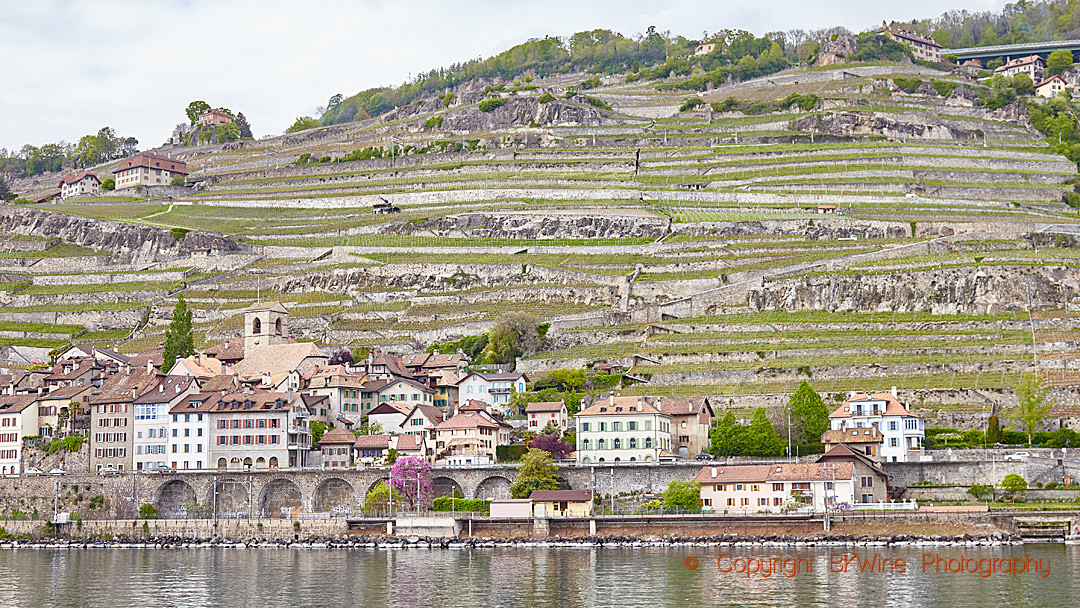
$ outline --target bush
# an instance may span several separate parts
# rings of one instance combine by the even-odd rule
[[[159,512],[155,505],[147,503],[140,506],[139,511],[139,519],[157,519],[159,516]]]
[[[1019,475],[1011,472],[1010,474],[1006,475],[1001,484],[1002,488],[1008,491],[1012,492],[1026,490],[1028,485],[1025,479]]]
[[[689,98],[680,106],[679,111],[684,112],[688,111],[700,106],[704,105],[705,102],[700,98],[696,97]]]
[[[115,178],[109,177],[103,181],[101,185],[101,189],[104,190],[111,191],[115,189]]]
[[[179,186],[181,187],[186,186],[186,178],[182,175],[177,175],[172,178],[171,183],[172,186]]]
[[[443,116],[436,116],[426,120],[424,124],[425,128],[431,129],[434,128],[441,128],[443,123]]]
[[[974,484],[967,489],[967,493],[971,494],[976,500],[980,500],[985,497],[993,497],[993,489],[991,486],[983,484]]]
[[[171,228],[171,234],[174,240],[179,241],[183,240],[186,235],[189,231],[188,229],[180,228]]]
[[[600,86],[601,82],[599,76],[595,76],[591,78],[580,83],[579,88],[585,90],[596,88]]]
[[[931,85],[940,96],[944,97],[948,97],[958,85],[958,83],[946,81],[932,80]]]
[[[910,94],[915,92],[922,84],[922,80],[918,78],[908,77],[899,77],[892,79],[895,85],[899,88]]]
[[[433,500],[433,511],[458,511],[479,512],[485,515],[490,515],[490,501],[482,499],[466,499],[446,497],[440,497]]]
[[[586,102],[591,106],[603,109],[612,110],[611,106],[602,100],[594,97],[588,96],[583,96]]]
[[[528,446],[524,444],[513,444],[511,445],[504,445],[496,446],[496,456],[498,462],[518,462],[528,450]]]
[[[493,98],[482,100],[479,105],[479,110],[483,112],[490,112],[505,104],[506,100],[502,98]]]
[[[549,93],[545,93],[538,98],[539,103],[543,104],[544,103],[548,103],[553,101],[556,99]]]

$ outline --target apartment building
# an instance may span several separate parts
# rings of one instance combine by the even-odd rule
[[[642,397],[610,397],[602,399],[575,415],[576,424],[577,458],[580,463],[624,462],[658,462],[662,459],[671,459],[675,456],[670,452],[672,445],[671,417],[649,404]]]
[[[247,389],[247,391],[224,394],[208,412],[211,432],[210,461],[215,468],[233,470],[297,468],[306,466],[312,442],[308,411],[299,395]]]
[[[210,468],[210,441],[211,437],[210,414],[220,398],[219,393],[192,393],[185,396],[169,409],[167,452],[168,465],[173,469],[184,470],[200,470]]]

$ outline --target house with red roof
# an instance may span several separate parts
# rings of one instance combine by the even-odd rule
[[[566,430],[568,423],[568,410],[564,401],[556,401],[554,402],[532,402],[527,405],[525,411],[528,421],[528,429],[534,431],[539,432],[543,430],[549,423],[554,422],[558,427],[561,432]]]
[[[170,185],[175,176],[185,176],[189,174],[186,163],[152,152],[145,152],[136,156],[122,160],[113,172],[116,190],[120,190],[140,186],[151,186]]]
[[[91,196],[100,193],[101,182],[93,172],[89,171],[83,171],[76,174],[65,176],[59,183],[61,198],[66,199],[81,196]]]
[[[1013,59],[1000,66],[994,70],[994,74],[1001,74],[1009,77],[1013,77],[1021,73],[1025,74],[1031,78],[1033,83],[1041,82],[1046,66],[1045,60],[1039,55],[1035,54],[1029,56]]]
[[[880,435],[881,442],[875,451],[882,462],[905,462],[913,459],[913,454],[918,454],[923,448],[925,432],[922,418],[911,411],[899,401],[894,387],[891,392],[879,393],[853,393],[842,405],[829,415],[831,431],[840,431],[840,433],[826,433],[821,440],[833,443],[866,443],[861,441],[840,441],[841,438],[862,438],[866,436],[863,430],[876,429]]]
[[[708,452],[710,445],[709,433],[715,414],[708,397],[663,397],[658,404],[658,410],[671,417],[671,438],[673,450],[679,457],[687,458]]]

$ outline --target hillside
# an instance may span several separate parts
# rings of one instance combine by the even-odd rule
[[[580,89],[591,73],[552,74],[485,93],[479,81],[458,85],[448,107],[443,94],[432,94],[379,116],[261,140],[158,150],[188,162],[195,188],[164,200],[97,199],[0,210],[4,231],[0,329],[8,366],[26,362],[71,339],[137,353],[162,341],[175,293],[185,293],[203,345],[240,334],[240,309],[260,299],[285,301],[303,338],[329,345],[378,347],[408,352],[487,331],[505,311],[524,311],[551,325],[542,349],[517,363],[536,377],[550,369],[618,362],[640,381],[624,393],[717,396],[723,404],[777,403],[806,377],[821,391],[868,389],[938,390],[924,404],[944,412],[989,411],[997,389],[1009,389],[1037,363],[1052,384],[1073,385],[1079,374],[1069,363],[1080,353],[1077,212],[1060,202],[1076,177],[1076,164],[1051,152],[1019,103],[992,110],[979,106],[980,85],[967,77],[907,64],[879,63],[796,69],[694,93],[674,89],[682,77],[626,82],[624,76],[603,76],[597,88]],[[1072,402],[1063,399],[1060,414],[1074,414]],[[374,213],[386,201],[399,212]]]

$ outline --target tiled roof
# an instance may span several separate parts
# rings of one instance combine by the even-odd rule
[[[238,360],[243,359],[245,341],[241,338],[232,338],[204,350],[204,354],[223,360]]]
[[[326,444],[353,444],[357,438],[353,433],[345,429],[335,428],[323,434],[319,441],[319,445]]]
[[[95,392],[99,389],[89,383],[88,385],[63,387],[55,389],[47,393],[43,393],[37,396],[39,401],[48,400],[69,399],[88,391]]]
[[[113,172],[114,174],[129,169],[137,167],[144,167],[156,169],[164,169],[176,173],[187,175],[188,172],[186,163],[158,154],[150,152],[145,152],[133,157],[129,158],[122,161]]]
[[[816,462],[814,463],[786,463],[771,465],[745,465],[711,466],[704,467],[693,480],[702,484],[791,482],[804,481],[826,481],[825,463]],[[853,474],[853,462],[838,462],[830,465],[828,480],[852,479]],[[713,471],[717,472],[714,478]]]
[[[204,381],[200,384],[202,392],[230,392],[235,391],[238,387],[237,383],[238,379],[234,374],[221,374]]]
[[[187,376],[158,376],[157,381],[148,385],[146,390],[141,393],[135,400],[135,403],[145,404],[150,403],[166,403],[173,400],[179,393],[187,389],[195,382],[194,378]]]
[[[145,350],[132,357],[128,364],[135,367],[145,367],[148,361],[157,368],[163,364],[163,346],[157,347]],[[167,372],[169,370],[162,370]]]
[[[658,406],[659,411],[672,416],[679,415],[683,415],[696,414],[708,401],[707,397],[664,397],[659,401]]]
[[[387,449],[389,448],[389,435],[362,435],[356,437],[353,446],[359,449],[376,449],[380,448]]]
[[[557,401],[553,402],[534,402],[527,404],[525,412],[527,413],[558,412],[562,411],[566,407],[563,401]]]
[[[92,178],[100,183],[100,181],[94,173],[87,170],[88,171],[83,171],[73,175],[68,175],[63,177],[60,183],[61,186],[65,185],[75,184],[88,177]]]
[[[38,394],[26,394],[24,395],[4,395],[0,396],[0,414],[8,414],[21,412],[35,402]]]
[[[244,312],[250,312],[266,310],[272,310],[284,313],[288,313],[287,309],[279,302],[265,302],[253,304],[246,308]]]
[[[471,429],[480,427],[491,428],[498,428],[500,425],[481,412],[465,412],[460,413],[441,423],[435,429],[439,431],[458,429]]]
[[[653,414],[662,413],[654,407],[650,405],[641,397],[610,397],[607,399],[600,399],[591,406],[580,412],[577,416],[606,415]]]
[[[821,438],[821,442],[830,444],[843,443],[880,443],[884,440],[882,435],[876,428],[870,427],[865,428],[853,428],[842,430],[829,430],[824,433]]]
[[[299,367],[304,360],[311,358],[325,359],[326,355],[314,343],[292,343],[286,344],[268,345],[253,349],[253,352],[245,353],[245,357],[231,369],[242,377],[252,377],[268,374],[272,375],[291,372]]]
[[[408,434],[396,435],[396,445],[395,449],[400,452],[403,451],[414,451],[421,450],[423,446],[422,443],[424,439],[422,435]]]
[[[1043,62],[1042,57],[1036,54],[1025,57],[1014,59],[995,69],[995,72],[1000,72],[1005,71],[1011,68],[1020,67],[1031,64]]]
[[[386,401],[381,403],[370,411],[369,410],[368,415],[400,414],[407,417],[411,411],[411,408],[403,403],[393,402]]]
[[[213,409],[220,397],[220,393],[195,393],[187,396],[170,409],[170,413],[174,414],[200,412],[208,412]]]
[[[418,412],[434,426],[441,422],[443,418],[442,410],[434,406],[426,405],[416,405],[406,418],[411,418]]]
[[[149,373],[143,368],[130,368],[126,370],[115,374],[106,381],[101,388],[101,394],[91,402],[95,404],[102,403],[117,403],[132,402],[148,388],[154,385],[161,375],[156,370]]]
[[[528,498],[534,502],[588,502],[593,500],[593,494],[592,490],[584,489],[572,490],[533,490]]]
[[[919,417],[918,415],[910,411],[906,408],[889,392],[868,394],[862,393],[853,395],[842,405],[829,415],[830,418],[853,417],[851,403],[858,401],[864,401],[868,400],[885,401],[886,406],[881,415],[888,416],[902,416]],[[865,407],[863,416],[871,416],[872,408],[868,412]]]
[[[1056,74],[1047,78],[1046,78],[1036,85],[1036,89],[1037,88],[1041,87],[1055,80],[1059,81],[1063,84],[1068,85],[1068,82],[1061,76]]]
[[[242,411],[249,412],[286,412],[290,405],[286,394],[261,390],[255,390],[251,392],[235,392],[223,394],[214,410],[216,412]]]

